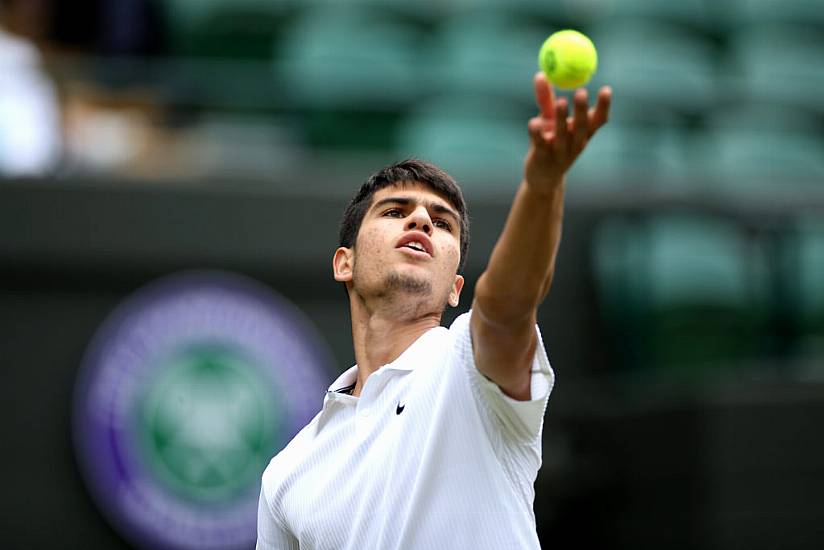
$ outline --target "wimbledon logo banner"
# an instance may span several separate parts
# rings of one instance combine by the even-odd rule
[[[222,550],[254,547],[260,475],[268,462],[319,410],[331,373],[332,357],[308,320],[294,305],[252,279],[223,272],[191,272],[164,278],[138,291],[119,306],[102,325],[89,347],[75,388],[73,433],[78,462],[86,484],[100,510],[124,537],[141,548],[180,550]]]

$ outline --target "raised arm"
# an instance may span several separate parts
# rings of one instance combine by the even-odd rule
[[[612,91],[606,86],[600,90],[595,107],[589,109],[586,89],[581,88],[574,93],[573,116],[568,116],[567,99],[555,99],[552,89],[542,73],[537,73],[534,80],[536,100],[540,109],[538,116],[529,120],[530,145],[525,161],[524,177],[517,191],[504,228],[493,250],[486,269],[475,286],[471,329],[475,362],[480,372],[492,380],[509,396],[521,400],[530,399],[531,363],[537,342],[535,328],[537,308],[549,291],[561,236],[565,179],[566,172],[594,134],[607,120]]]

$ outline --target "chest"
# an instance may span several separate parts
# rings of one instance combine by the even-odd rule
[[[383,521],[386,517],[407,518],[438,506],[437,502],[453,488],[465,485],[477,473],[478,461],[486,444],[482,427],[470,401],[462,398],[463,389],[454,387],[446,377],[438,384],[429,383],[430,377],[389,378],[370,387],[371,376],[359,400],[350,400],[332,410],[315,439],[310,454],[288,477],[289,488],[284,497],[284,513],[289,524],[302,543],[315,548],[342,548],[355,536],[362,545],[379,545],[383,537],[392,538],[398,535],[383,531],[403,526],[403,519],[390,523]]]

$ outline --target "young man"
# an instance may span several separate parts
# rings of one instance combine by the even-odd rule
[[[541,435],[545,408],[554,380],[536,324],[536,310],[550,288],[561,231],[565,174],[597,129],[606,122],[611,96],[610,88],[600,90],[595,108],[588,109],[586,89],[574,94],[574,113],[568,118],[566,99],[555,97],[543,74],[535,75],[535,94],[541,112],[527,123],[531,139],[523,174],[506,225],[476,286],[472,310],[456,319],[449,329],[439,326],[445,305],[457,306],[464,281],[460,273],[468,244],[467,214],[461,192],[449,176],[430,164],[410,160],[383,169],[368,180],[347,208],[341,230],[341,245],[333,256],[334,279],[345,283],[349,295],[356,364],[329,387],[320,413],[273,459],[263,475],[258,524],[258,549],[538,549],[533,508],[534,482],[541,460]]]

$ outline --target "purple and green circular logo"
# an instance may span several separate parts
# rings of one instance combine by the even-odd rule
[[[76,385],[73,426],[78,462],[89,490],[102,513],[132,543],[142,548],[223,550],[254,546],[260,477],[267,463],[319,410],[331,371],[331,356],[308,320],[290,302],[249,278],[222,272],[196,272],[169,276],[140,290],[118,307],[102,325],[89,347]]]

